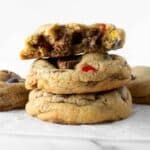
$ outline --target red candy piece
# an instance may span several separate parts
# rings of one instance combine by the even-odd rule
[[[95,72],[97,70],[95,68],[89,65],[87,65],[83,67],[82,70],[82,71],[86,72],[91,71]]]

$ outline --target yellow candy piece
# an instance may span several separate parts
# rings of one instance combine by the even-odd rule
[[[110,32],[110,36],[112,40],[113,41],[117,39],[119,35],[117,31],[115,30],[114,30]]]

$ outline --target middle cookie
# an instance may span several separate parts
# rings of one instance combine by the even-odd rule
[[[127,84],[131,77],[131,70],[125,59],[120,56],[116,55],[112,55],[95,53],[91,53],[81,56],[75,56],[57,59],[41,59],[37,60],[33,63],[25,84],[27,89],[33,89],[35,88],[42,89],[48,92],[59,94],[63,94],[84,93],[90,93],[109,90],[122,86],[126,84]]]

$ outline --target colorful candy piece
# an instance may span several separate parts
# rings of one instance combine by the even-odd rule
[[[20,81],[16,78],[11,78],[6,81],[8,83],[15,83]]]
[[[95,72],[97,70],[95,68],[89,65],[87,65],[83,67],[82,70],[82,71],[87,72],[91,71]]]

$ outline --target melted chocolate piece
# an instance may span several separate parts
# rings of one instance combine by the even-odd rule
[[[131,74],[131,80],[135,80],[136,78],[136,76],[135,75]]]
[[[101,44],[101,31],[98,29],[92,29],[94,30],[90,30],[89,33],[88,31],[86,37],[87,35],[87,45],[92,49],[99,47]]]
[[[76,60],[64,61],[58,60],[57,63],[59,69],[74,69],[76,64],[80,61]]]
[[[74,45],[80,44],[82,42],[83,38],[82,32],[78,32],[80,31],[76,32],[78,31],[74,32],[72,35],[72,37],[71,44]]]
[[[74,69],[77,63],[78,64],[80,61],[82,56],[68,56],[70,57],[56,58],[47,59],[47,61],[54,65],[57,69]]]
[[[11,78],[6,81],[8,83],[16,83],[20,81],[16,78]]]
[[[55,29],[56,41],[61,40],[59,39],[63,38],[65,32],[65,28],[66,27],[62,26],[59,28]]]
[[[110,55],[112,59],[112,60],[116,60],[117,58],[117,56],[115,55]]]

